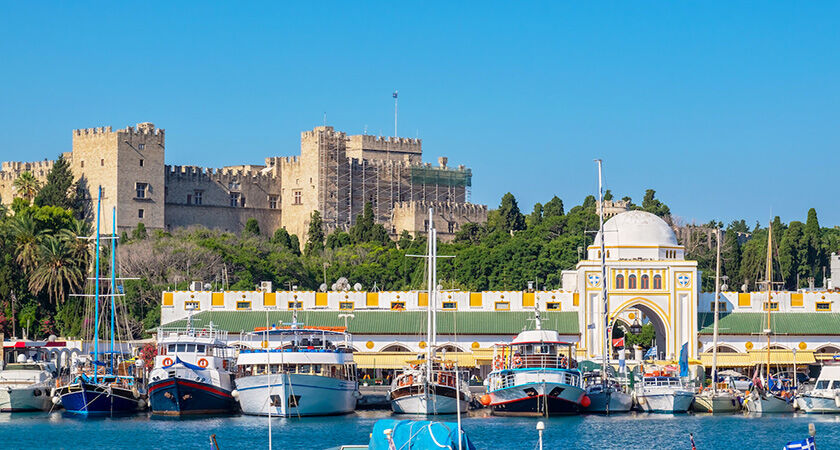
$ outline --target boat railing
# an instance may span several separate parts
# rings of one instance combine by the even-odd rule
[[[158,342],[173,335],[184,335],[196,337],[207,338],[226,342],[228,337],[228,331],[219,329],[211,326],[211,327],[196,328],[194,327],[166,327],[158,328],[157,333],[157,338]]]
[[[574,361],[572,361],[570,365],[569,359],[563,356],[543,355],[523,355],[525,356],[514,355],[510,360],[510,367],[515,369],[524,368],[526,369],[533,368],[567,369],[574,368]]]
[[[551,372],[551,379],[546,381],[565,384],[573,386],[581,386],[581,377],[579,374],[572,372]],[[517,382],[516,372],[506,372],[497,377],[493,386],[490,386],[494,389],[503,389],[511,387],[521,383],[521,381]]]

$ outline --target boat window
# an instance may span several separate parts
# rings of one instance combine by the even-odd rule
[[[204,353],[205,351],[205,345],[201,344],[198,344],[196,350],[199,353]]]
[[[819,380],[816,385],[816,389],[827,389],[829,385],[829,381],[827,380]]]
[[[272,375],[273,374],[277,374],[279,371],[279,364],[272,364],[270,367]]]
[[[832,383],[832,389],[840,389],[840,380],[834,380]]]
[[[309,373],[311,369],[309,364],[302,364],[298,366],[298,369],[297,373],[304,374]]]
[[[186,344],[177,344],[177,352],[185,352],[186,350]]]
[[[195,344],[187,344],[187,352],[189,353],[193,353],[196,351],[196,347]]]
[[[169,344],[168,349],[169,352],[174,353],[176,350],[176,344]]]

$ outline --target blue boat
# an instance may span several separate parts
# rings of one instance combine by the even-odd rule
[[[84,367],[79,367],[71,382],[57,388],[54,395],[54,401],[61,404],[68,413],[87,415],[110,415],[134,413],[145,408],[145,395],[135,384],[134,378],[129,372],[134,368],[126,364],[119,369],[120,352],[115,350],[116,309],[115,298],[122,295],[117,289],[116,266],[116,243],[117,237],[115,233],[104,237],[111,240],[110,288],[107,294],[100,293],[100,257],[101,245],[100,222],[102,189],[100,185],[97,206],[95,247],[95,290],[93,295],[95,299],[94,332],[94,350]],[[110,351],[99,351],[100,297],[110,297]],[[113,230],[116,230],[116,208],[113,208]]]

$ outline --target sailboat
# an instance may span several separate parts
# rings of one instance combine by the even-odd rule
[[[767,312],[765,333],[767,337],[767,355],[765,375],[764,380],[756,379],[760,383],[755,383],[745,401],[745,406],[750,413],[781,413],[794,411],[794,405],[792,397],[788,398],[782,395],[781,391],[774,392],[770,374],[771,320],[772,278],[772,222],[768,229],[768,244],[766,270],[767,296],[766,308]],[[757,372],[761,369],[756,367]]]
[[[91,357],[89,366],[76,373],[71,382],[57,388],[54,395],[54,403],[61,403],[68,413],[87,415],[101,415],[133,413],[146,407],[145,394],[138,387],[133,376],[126,374],[120,375],[115,368],[119,354],[115,348],[116,306],[115,299],[118,295],[116,288],[116,208],[113,209],[113,234],[106,238],[111,240],[110,294],[100,294],[100,243],[102,236],[100,232],[101,198],[102,190],[100,185],[97,202],[95,268],[95,302],[94,351]],[[101,296],[110,297],[111,315],[110,351],[99,352],[99,302]],[[108,355],[107,362],[99,361],[102,355]]]
[[[629,412],[633,404],[632,394],[625,392],[620,383],[610,375],[608,344],[610,338],[609,313],[609,308],[605,259],[606,258],[604,228],[604,214],[602,176],[602,160],[598,159],[599,191],[599,206],[600,210],[599,231],[601,238],[600,261],[603,310],[604,335],[602,339],[602,369],[599,376],[590,376],[584,379],[591,381],[586,387],[587,396],[590,401],[589,405],[584,407],[585,411],[597,413]]]
[[[467,409],[471,396],[468,385],[454,362],[437,357],[436,334],[436,297],[437,287],[436,260],[437,256],[436,233],[433,220],[433,211],[430,207],[429,215],[428,256],[427,255],[428,272],[427,333],[426,352],[416,360],[407,362],[411,365],[393,379],[388,396],[393,411],[397,413],[430,415],[437,414],[454,414]]]
[[[703,391],[696,395],[693,406],[694,411],[700,412],[717,413],[731,413],[740,409],[741,405],[738,393],[731,389],[718,391],[717,375],[718,328],[719,322],[720,282],[720,275],[721,235],[718,228],[716,232],[717,248],[717,253],[715,287],[714,321],[713,330],[713,352],[712,369],[711,373],[712,379],[711,389]]]

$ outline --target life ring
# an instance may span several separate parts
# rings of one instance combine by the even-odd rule
[[[448,362],[448,360],[444,365],[447,370],[452,370],[454,366],[452,362]]]
[[[266,348],[268,348],[268,342],[267,340],[263,340],[261,343],[261,347],[265,349]]]
[[[199,358],[197,365],[202,368],[206,368],[208,366],[208,362],[205,358],[201,358],[200,360]]]
[[[522,359],[520,355],[516,354],[513,358],[513,364],[514,368],[517,368],[522,367]]]
[[[163,366],[168,366],[172,365],[173,361],[171,358],[168,357],[163,360]]]
[[[503,367],[503,361],[501,356],[496,356],[493,362],[493,368],[496,370],[501,370]]]

